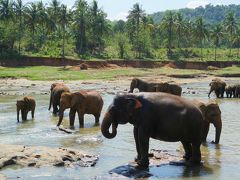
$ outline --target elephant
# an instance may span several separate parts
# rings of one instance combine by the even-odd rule
[[[156,88],[158,84],[159,83],[151,83],[138,79],[139,78],[136,78],[132,79],[130,86],[130,90],[129,93],[132,93],[135,88],[138,88],[139,92],[156,92]]]
[[[206,140],[209,130],[210,124],[211,122],[214,126],[216,130],[215,133],[215,141],[212,141],[212,143],[217,144],[219,144],[222,127],[221,111],[217,103],[215,102],[209,102],[207,103],[195,100],[194,102],[196,106],[200,109],[203,115],[204,119],[204,124],[202,134],[202,142],[206,142]]]
[[[191,101],[178,96],[172,95],[167,93],[157,92],[151,93],[147,92],[132,94],[133,93],[117,95],[108,109],[102,121],[101,130],[103,136],[110,139],[115,137],[117,133],[117,128],[118,124],[124,124],[129,123],[134,126],[133,132],[135,140],[137,155],[136,160],[137,164],[137,168],[147,168],[149,165],[148,154],[150,137],[155,139],[172,142],[181,141],[185,151],[184,157],[187,161],[186,163],[191,165],[194,164],[200,164],[201,160],[201,153],[200,149],[201,143],[202,131],[204,120],[200,109]],[[112,132],[109,131],[110,126],[112,126]]]
[[[232,96],[235,97],[235,93],[236,85],[229,85],[227,86],[226,86],[225,90],[227,98],[231,98]]]
[[[175,84],[170,84],[166,82],[164,83],[149,83],[144,81],[137,78],[133,78],[131,82],[130,89],[129,93],[132,93],[135,88],[138,88],[140,92],[164,92],[176,95],[181,96],[182,89],[179,85]]]
[[[210,97],[210,94],[214,91],[218,99],[219,98],[221,97],[222,99],[224,96],[224,95],[226,84],[225,82],[218,78],[214,78],[216,79],[213,79],[211,83],[209,84],[210,88],[210,90],[208,94],[208,97]]]
[[[235,85],[235,90],[234,94],[236,98],[240,98],[240,85]]]
[[[31,97],[27,96],[25,97],[21,100],[17,100],[16,104],[17,114],[17,120],[19,123],[19,113],[21,110],[21,114],[22,120],[27,120],[27,115],[30,110],[31,112],[32,118],[34,118],[34,115],[36,104],[35,100]]]
[[[103,100],[101,96],[98,92],[94,91],[90,91],[80,90],[82,91],[72,93],[66,92],[64,92],[61,96],[60,103],[59,116],[59,120],[57,126],[61,126],[60,125],[63,119],[64,111],[65,109],[70,108],[69,118],[70,122],[70,128],[74,129],[75,114],[78,113],[80,127],[84,127],[84,114],[91,114],[95,116],[95,124],[98,125],[101,112],[103,105]]]
[[[53,114],[56,115],[59,110],[58,109],[59,104],[60,106],[60,102],[61,94],[64,92],[70,92],[69,88],[65,85],[62,83],[54,83],[51,85],[50,92],[50,99],[48,111],[49,110],[50,111],[52,105],[53,107]]]
[[[181,96],[182,90],[182,89],[179,85],[175,84],[171,84],[166,82],[164,83],[160,83],[154,87],[156,87],[156,90],[154,91],[158,92],[162,92],[169,93],[174,95]]]

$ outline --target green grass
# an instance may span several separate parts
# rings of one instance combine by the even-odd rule
[[[112,80],[119,77],[150,76],[154,75],[155,76],[161,75],[178,76],[191,76],[207,74],[222,76],[226,75],[236,75],[240,74],[240,66],[235,66],[221,69],[212,71],[195,70],[179,69],[174,69],[165,67],[161,68],[152,69],[138,68],[127,68],[105,69],[92,69],[84,71],[78,71],[68,70],[61,67],[37,66],[33,67],[26,67],[10,68],[0,67],[0,78],[25,78],[31,80],[77,80]]]

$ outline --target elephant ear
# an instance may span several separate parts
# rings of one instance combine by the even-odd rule
[[[87,92],[83,91],[79,91],[81,92],[78,92],[71,94],[71,107],[73,107],[81,104],[85,101],[87,94]]]
[[[141,108],[142,106],[142,104],[138,99],[134,98],[127,98],[127,111],[130,113],[134,112],[135,110]]]

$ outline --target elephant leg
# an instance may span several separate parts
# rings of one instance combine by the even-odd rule
[[[56,100],[54,98],[53,100],[53,114],[56,115],[57,115],[58,109],[58,104]]]
[[[21,110],[21,112],[22,120],[26,120],[25,114],[25,110]]]
[[[96,114],[94,115],[95,119],[95,125],[99,125],[99,122],[100,114]]]
[[[135,126],[133,130],[135,142],[137,153],[137,157],[135,159],[136,163],[137,162],[141,159],[139,147],[138,134],[138,128],[136,127]]]
[[[79,127],[82,128],[84,127],[84,113],[83,113],[79,111],[78,110],[79,123]]]
[[[35,109],[33,109],[31,110],[32,120],[34,117]]]
[[[70,129],[73,129],[74,127],[75,118],[76,110],[71,108],[69,114],[70,125]]]
[[[191,160],[190,158],[191,163],[196,164],[200,164],[201,160],[201,152],[200,150],[201,142],[193,142],[192,145],[192,155]]]
[[[149,165],[148,153],[149,147],[149,138],[148,133],[145,132],[142,128],[138,128],[138,135],[139,149],[140,155],[141,157],[139,161],[138,160],[138,164],[139,168],[147,168]]]
[[[210,123],[204,123],[202,137],[202,142],[206,142],[207,136],[209,131]]]
[[[188,161],[192,156],[192,147],[191,143],[187,142],[181,141],[182,144],[185,152],[185,155],[182,157]]]

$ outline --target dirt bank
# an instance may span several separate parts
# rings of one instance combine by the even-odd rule
[[[120,67],[124,67],[147,68],[157,68],[165,66],[174,68],[189,69],[198,69],[205,70],[209,67],[223,68],[235,65],[240,65],[240,61],[209,61],[205,62],[187,61],[168,61],[146,60],[77,60],[62,58],[56,58],[36,57],[27,57],[15,60],[4,59],[0,60],[0,66],[10,67],[27,66],[71,66],[78,67],[80,70],[80,67],[82,63],[86,64],[89,68],[97,68],[95,69],[104,68],[108,68],[108,67],[112,68],[117,66]]]

